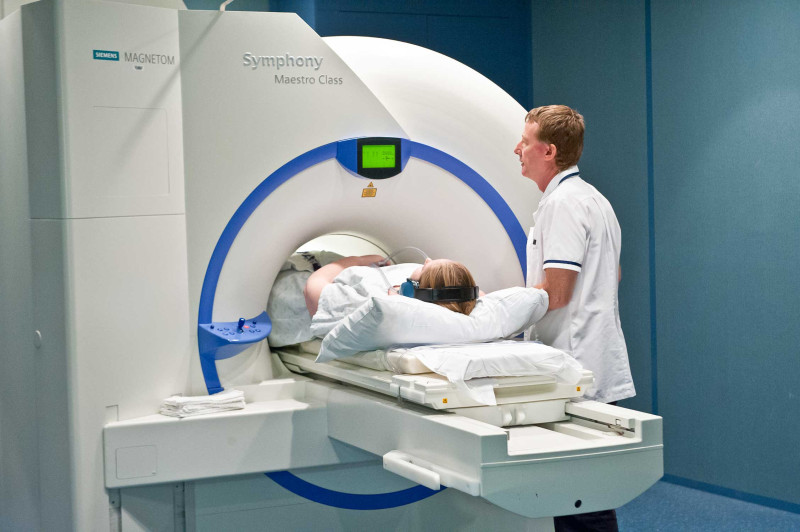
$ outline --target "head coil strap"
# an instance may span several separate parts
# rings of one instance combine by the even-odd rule
[[[419,282],[409,279],[401,285],[400,293],[405,296],[415,298],[422,301],[434,303],[441,302],[462,302],[476,300],[479,296],[479,287],[475,286],[453,286],[438,288],[419,288]]]

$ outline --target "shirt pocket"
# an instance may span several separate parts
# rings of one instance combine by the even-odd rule
[[[527,250],[535,250],[539,248],[540,243],[538,238],[536,234],[535,227],[531,227],[528,234],[527,243]]]

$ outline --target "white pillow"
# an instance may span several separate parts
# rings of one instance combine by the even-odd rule
[[[349,356],[359,352],[386,348],[399,345],[410,345],[484,342],[513,337],[521,333],[541,318],[547,310],[549,299],[545,291],[532,288],[513,287],[494,292],[479,298],[475,308],[469,316],[455,312],[434,304],[403,296],[383,297],[374,297],[346,317],[326,335],[316,361],[321,362]]]
[[[527,342],[510,340],[480,344],[419,346],[405,350],[408,354],[414,353],[419,361],[436,373],[445,376],[479,404],[496,405],[494,389],[495,380],[490,377],[541,375],[554,376],[558,381],[573,385],[578,383],[582,376],[582,366],[571,356],[555,348],[536,342]]]

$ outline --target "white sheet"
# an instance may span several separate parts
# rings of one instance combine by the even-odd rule
[[[310,331],[311,318],[307,309],[303,292],[307,280],[311,273],[306,271],[299,271],[287,270],[279,273],[272,288],[266,310],[272,322],[272,329],[268,338],[269,345],[275,347],[297,344],[314,338]]]
[[[322,338],[345,318],[357,309],[369,301],[372,297],[390,297],[387,292],[391,286],[400,285],[421,265],[412,263],[406,263],[379,268],[366,266],[356,266],[345,269],[328,285],[322,290],[319,301],[318,309],[311,322],[311,335]]]
[[[308,251],[294,254],[284,263],[272,287],[267,305],[267,312],[272,322],[272,329],[268,339],[269,345],[275,347],[297,344],[312,339],[313,335],[310,330],[311,318],[308,313],[303,292],[307,279],[314,270],[315,265],[325,265],[341,258],[340,254],[324,251]]]

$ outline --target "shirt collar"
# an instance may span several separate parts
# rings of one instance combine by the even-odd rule
[[[550,182],[546,188],[541,199],[540,198],[539,204],[541,205],[550,194],[560,185],[563,180],[572,174],[576,174],[579,170],[577,165],[574,165],[558,173]]]

